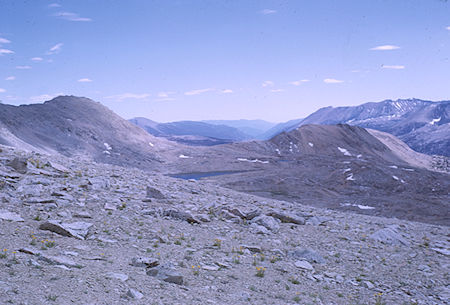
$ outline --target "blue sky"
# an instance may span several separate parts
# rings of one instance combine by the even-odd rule
[[[119,1],[103,0],[88,1],[0,0],[0,101],[13,105],[41,102],[60,94],[85,96],[101,102],[125,118],[143,116],[160,122],[182,120],[258,118],[276,122],[303,117],[323,106],[357,105],[364,102],[413,97],[434,100],[450,99],[450,3],[442,0],[335,0],[285,1],[209,0],[152,1],[136,0]]]

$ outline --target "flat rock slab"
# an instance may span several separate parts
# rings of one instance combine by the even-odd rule
[[[313,271],[314,269],[314,268],[309,262],[304,260],[299,260],[301,261],[296,261],[294,264],[296,267],[301,269]]]
[[[127,281],[129,277],[125,274],[121,273],[119,273],[110,272],[105,275],[106,278],[115,279],[117,279],[123,282]]]
[[[86,238],[89,232],[89,228],[93,225],[91,223],[83,222],[65,223],[61,223],[57,221],[53,220],[49,220],[38,227],[42,230],[47,230],[58,234],[63,236],[72,237],[83,240]]]
[[[325,259],[318,253],[315,251],[311,249],[305,248],[297,248],[294,250],[289,252],[289,256],[299,259],[302,259],[307,261],[310,262],[322,264],[325,263]]]
[[[148,186],[147,185],[146,193],[146,197],[149,198],[162,199],[166,199],[166,198],[162,193],[162,192],[155,188]]]
[[[385,244],[396,245],[408,245],[409,243],[402,235],[398,233],[396,229],[388,227],[388,228],[381,229],[370,235],[369,238],[373,240],[378,241]]]
[[[178,285],[182,285],[184,281],[182,275],[175,268],[170,265],[165,264],[167,265],[161,265],[151,269],[147,270],[147,275],[153,276],[163,281],[176,284]]]
[[[19,222],[23,222],[24,220],[20,215],[15,213],[3,210],[0,210],[0,219],[10,221]]]

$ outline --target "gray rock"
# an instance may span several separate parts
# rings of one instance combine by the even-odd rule
[[[313,269],[314,271],[314,267],[307,261],[303,260],[298,260],[300,261],[297,261],[293,264],[298,268],[299,268],[312,271]]]
[[[322,264],[325,263],[325,260],[320,254],[313,250],[308,248],[295,248],[297,249],[288,252],[288,256],[298,259],[303,259],[309,262],[318,263]]]
[[[369,238],[376,241],[386,244],[395,245],[408,245],[409,243],[407,240],[400,235],[394,227],[390,227],[382,229],[381,229],[370,235]]]
[[[184,284],[183,283],[183,277],[173,266],[169,264],[164,264],[166,265],[161,265],[154,268],[151,268],[147,270],[147,275],[153,276],[163,281],[180,285]]]
[[[0,219],[10,221],[19,222],[23,222],[24,220],[21,216],[15,213],[4,210],[0,210]]]
[[[62,172],[69,172],[69,169],[68,169],[62,165],[54,161],[49,161],[45,164],[48,166],[52,168],[57,171]]]
[[[280,220],[281,222],[286,223],[292,223],[300,225],[304,225],[305,223],[305,219],[302,217],[297,216],[293,214],[288,214],[281,212],[273,210],[274,211],[270,211],[267,215],[268,215]]]
[[[261,253],[262,251],[261,247],[257,246],[246,245],[242,245],[240,246],[244,249],[248,249],[250,252],[255,253]]]
[[[187,212],[177,211],[178,210],[168,209],[170,210],[165,210],[163,213],[164,216],[166,216],[177,219],[186,221],[190,223],[200,223],[200,221],[194,217],[191,213]]]
[[[137,258],[132,258],[130,265],[137,267],[142,267],[151,268],[155,267],[159,265],[159,263],[157,260],[149,258],[135,257]]]
[[[128,280],[128,276],[127,275],[122,273],[108,272],[105,276],[107,277],[105,278],[116,279],[117,279],[123,282],[127,281]]]
[[[274,218],[270,216],[265,215],[261,215],[253,219],[252,222],[262,226],[271,231],[274,233],[276,233],[279,231],[280,227],[279,222]]]
[[[329,221],[333,220],[332,219],[331,217],[319,216],[314,216],[310,218],[306,221],[306,224],[313,225],[322,225]]]
[[[26,158],[20,157],[16,157],[6,165],[12,168],[17,172],[23,174],[25,174],[26,173],[28,169],[27,166],[28,162]]]
[[[89,232],[89,228],[93,225],[91,223],[83,222],[65,223],[61,223],[57,221],[53,220],[49,220],[38,227],[42,230],[47,230],[56,233],[60,235],[69,237],[73,237],[84,240],[87,236]]]
[[[134,289],[131,288],[128,290],[126,295],[130,298],[138,300],[142,299],[145,296],[142,293]]]
[[[165,197],[158,189],[148,186],[147,185],[146,192],[146,197],[149,198],[162,199],[166,199],[166,195]]]
[[[252,233],[257,234],[270,234],[270,231],[263,226],[259,225],[255,223],[251,223],[250,225],[250,229]]]
[[[47,256],[42,254],[38,255],[38,259],[52,265],[62,265],[68,267],[70,267],[81,268],[82,266],[71,259],[67,257],[63,256]]]

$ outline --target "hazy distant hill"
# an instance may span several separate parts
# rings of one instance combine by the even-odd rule
[[[68,156],[81,155],[91,157],[97,161],[114,164],[139,166],[144,165],[148,168],[153,168],[160,164],[165,158],[164,151],[174,147],[173,143],[159,139],[123,119],[101,104],[85,98],[70,96],[60,96],[41,104],[37,104],[16,106],[0,104],[0,144],[14,146],[22,149],[46,152],[56,152]]]
[[[277,130],[266,136],[269,138],[282,131],[290,131],[307,124],[324,124],[328,125],[344,123],[387,132],[397,136],[404,141],[412,148],[417,151],[429,154],[437,154],[450,156],[450,101],[434,102],[415,99],[407,99],[403,100],[388,100],[376,103],[368,103],[357,106],[345,107],[330,107],[322,108],[297,123],[291,124],[285,124],[281,131]]]
[[[154,136],[166,138],[170,140],[189,145],[205,145],[205,146],[221,144],[245,140],[252,137],[244,133],[236,128],[223,125],[211,124],[203,122],[191,121],[182,121],[166,123],[158,123],[145,118],[134,118],[129,120],[132,123],[142,128]]]
[[[278,124],[262,120],[250,120],[243,119],[239,120],[208,120],[202,121],[209,124],[220,125],[224,125],[236,128],[245,134],[246,134],[252,138],[256,139],[260,139],[262,134],[263,134],[276,125]]]

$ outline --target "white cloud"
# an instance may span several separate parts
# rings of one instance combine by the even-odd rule
[[[4,54],[14,54],[14,51],[7,49],[0,49],[0,56]]]
[[[381,46],[377,46],[370,49],[369,50],[383,51],[392,50],[400,49],[400,47],[399,46],[391,45],[379,45]]]
[[[221,90],[221,93],[224,94],[228,94],[233,93],[233,90],[229,89],[225,89]]]
[[[216,90],[213,88],[206,88],[204,89],[200,89],[188,91],[184,93],[184,94],[188,96],[197,95],[207,92]]]
[[[287,84],[295,85],[293,86],[298,86],[302,84],[303,83],[309,82],[311,80],[305,79],[301,80],[299,80],[290,82]]]
[[[343,80],[339,80],[330,78],[327,78],[323,80],[324,83],[331,84],[343,83],[344,82]]]
[[[405,66],[401,65],[382,65],[382,68],[387,69],[391,69],[400,70],[405,68]]]
[[[144,99],[150,97],[150,94],[145,93],[143,94],[128,93],[124,93],[122,94],[115,95],[104,97],[107,99],[113,99],[121,101],[128,99]]]
[[[285,90],[281,89],[271,89],[270,91],[274,93],[277,93],[282,92]]]
[[[14,80],[17,78],[14,76],[8,76],[10,77],[6,77],[5,80],[10,81]]]
[[[77,81],[79,82],[92,82],[92,80],[88,78],[82,78]]]
[[[265,10],[261,10],[260,13],[264,15],[274,14],[278,12],[276,10],[268,9],[263,9]]]
[[[83,22],[89,22],[93,20],[90,18],[80,17],[78,14],[70,12],[59,12],[53,15],[62,19],[70,21]]]
[[[6,92],[6,90],[2,88],[0,88],[0,93],[2,93]]]
[[[56,93],[54,94],[44,94],[36,96],[33,96],[29,98],[30,102],[37,103],[38,103],[50,100],[58,96],[63,95],[65,94],[61,93]]]
[[[7,40],[9,39],[1,38],[0,36],[0,44],[10,43],[12,41]]]
[[[274,82],[269,80],[268,81],[264,81],[261,86],[264,87],[269,87],[274,86]]]
[[[16,69],[24,70],[29,69],[33,68],[32,67],[28,65],[18,65],[20,66],[16,66]]]
[[[57,8],[61,7],[61,5],[57,3],[51,3],[53,4],[49,4],[48,7],[51,8]]]
[[[37,63],[37,61],[41,61],[44,59],[40,57],[35,57],[31,58],[32,61],[36,61]]]
[[[47,55],[56,54],[60,52],[63,45],[63,43],[59,43],[50,48],[48,52],[47,51]]]

